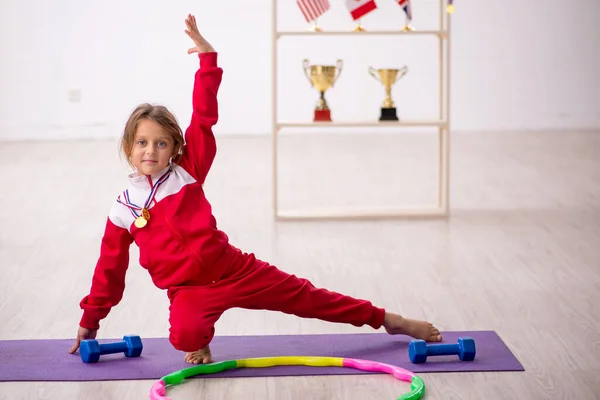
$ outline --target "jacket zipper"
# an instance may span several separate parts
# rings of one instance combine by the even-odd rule
[[[192,253],[197,260],[200,264],[203,270],[205,266],[203,262],[197,253],[193,250],[191,248],[188,244],[182,237],[175,229],[168,219],[163,213],[162,215],[165,221],[169,226],[173,234],[177,236],[177,237],[186,249],[191,253]],[[149,180],[150,190],[154,189],[153,188],[152,178],[149,176],[147,176],[148,182]],[[156,204],[156,202],[153,198],[153,203]]]

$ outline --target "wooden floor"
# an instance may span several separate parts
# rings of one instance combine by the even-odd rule
[[[273,222],[272,214],[270,137],[219,138],[219,152],[206,187],[219,224],[230,236],[232,242],[287,271],[310,279],[317,285],[364,298],[410,317],[430,320],[442,330],[496,330],[527,370],[523,372],[422,374],[428,390],[425,399],[600,399],[600,132],[545,133],[456,134],[452,141],[451,193],[452,217],[447,220],[405,220],[350,222]],[[89,287],[106,215],[114,198],[124,188],[126,169],[117,156],[117,141],[85,142],[0,144],[0,339],[71,338],[75,335],[80,314],[78,303]],[[433,135],[306,135],[281,138],[281,207],[289,208],[320,206],[385,206],[435,201],[435,162],[436,146]],[[173,399],[394,399],[409,389],[407,384],[382,375],[193,380],[169,391]],[[137,264],[137,252],[134,248],[124,299],[103,323],[98,337],[117,337],[133,331],[145,337],[167,336],[168,300]],[[153,380],[147,381],[96,382],[0,383],[0,399],[145,399]],[[372,332],[367,328],[338,325],[271,312],[231,310],[217,323],[217,335]]]

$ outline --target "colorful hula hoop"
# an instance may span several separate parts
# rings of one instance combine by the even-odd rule
[[[212,374],[228,370],[242,368],[262,368],[266,367],[298,365],[321,367],[337,367],[352,368],[367,371],[382,372],[393,375],[397,379],[411,383],[411,391],[399,396],[396,400],[414,400],[421,399],[425,391],[425,385],[422,379],[412,372],[399,367],[388,364],[365,360],[345,358],[304,356],[282,356],[278,357],[252,358],[226,361],[208,364],[201,364],[174,372],[163,377],[152,386],[149,394],[150,400],[167,400],[166,391],[167,386],[177,385],[190,377],[203,374]]]

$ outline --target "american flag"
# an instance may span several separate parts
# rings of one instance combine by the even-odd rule
[[[411,7],[410,0],[398,0],[398,4],[402,7],[405,13],[408,20],[412,20],[412,11]]]
[[[296,0],[297,3],[307,22],[315,20],[326,12],[330,8],[330,4],[328,0]]]

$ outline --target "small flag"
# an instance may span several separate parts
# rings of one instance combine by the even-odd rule
[[[330,8],[330,4],[328,0],[296,0],[297,4],[301,11],[307,22],[313,21],[325,13]]]
[[[377,8],[375,0],[346,0],[346,5],[353,19],[356,20],[361,18],[368,13],[376,9]]]
[[[410,21],[412,20],[412,11],[411,7],[410,0],[398,0],[398,4],[402,7],[406,15],[407,20]]]
[[[448,0],[447,11],[450,15],[451,14],[455,11],[454,10],[453,0]]]

